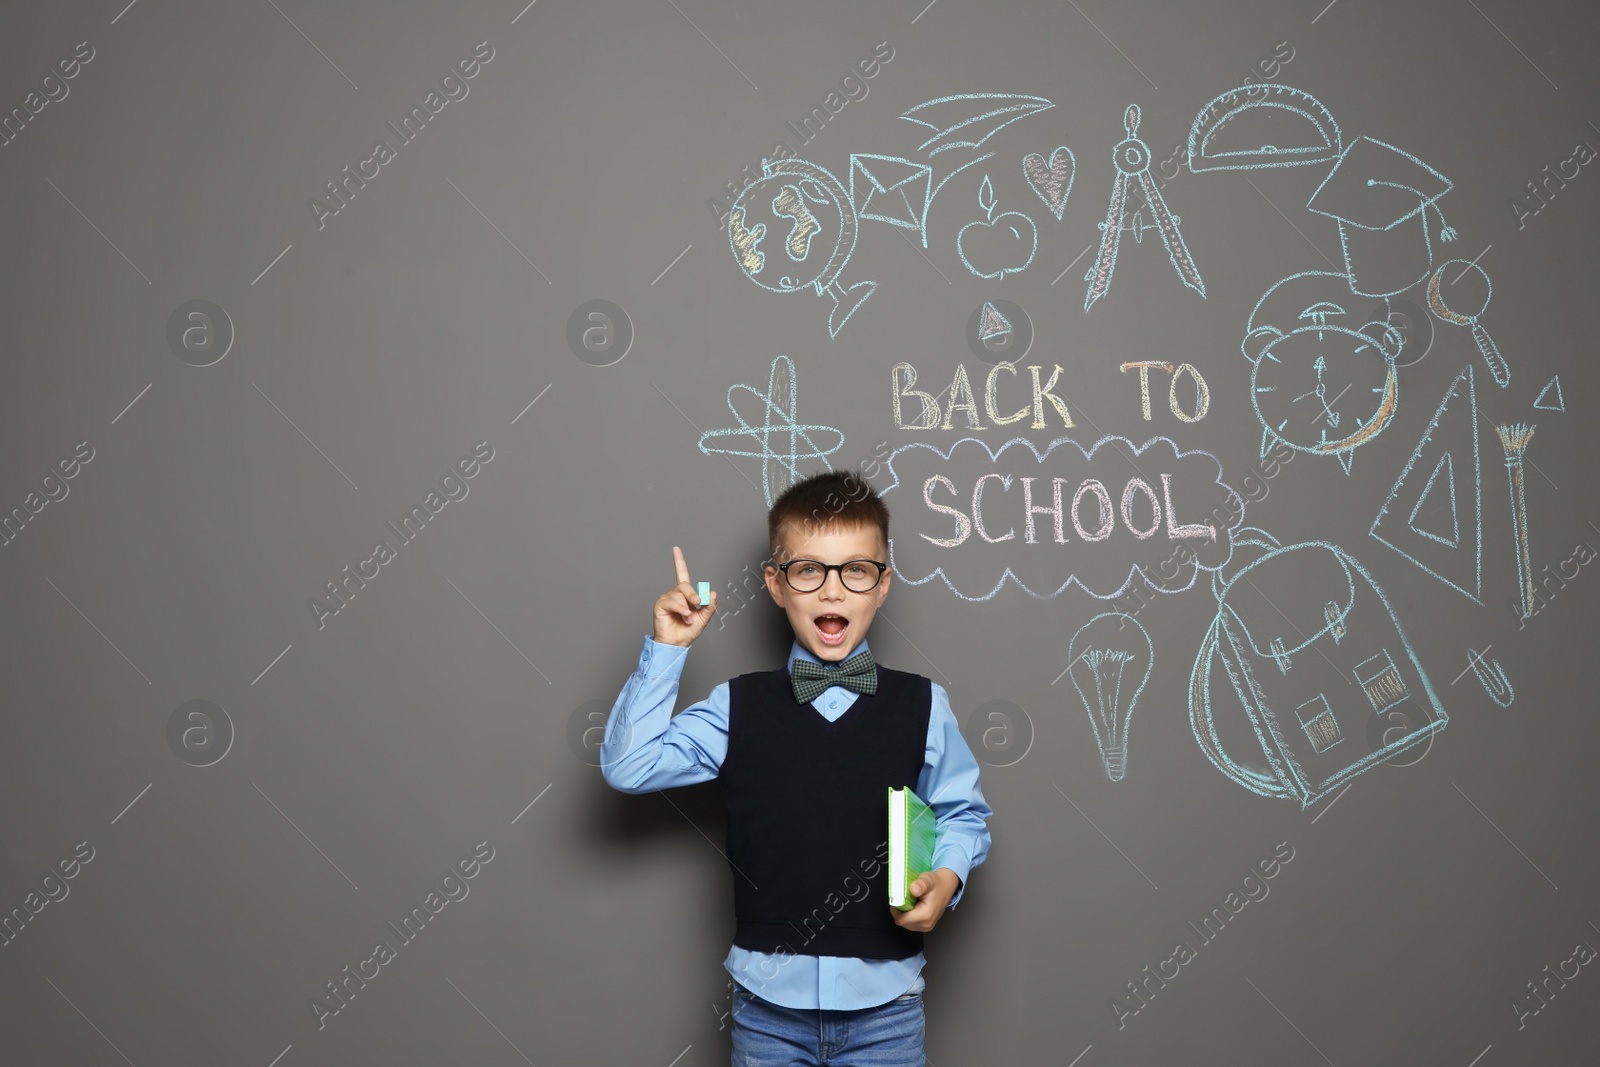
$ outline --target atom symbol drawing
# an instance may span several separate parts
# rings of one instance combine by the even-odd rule
[[[797,389],[793,362],[785,355],[778,355],[772,363],[768,391],[763,394],[750,385],[735,384],[728,389],[727,404],[738,423],[737,427],[707,431],[699,439],[699,448],[703,453],[760,458],[763,462],[763,490],[769,509],[779,494],[800,477],[796,465],[800,460],[820,459],[832,470],[825,457],[839,450],[845,441],[842,432],[830,426],[796,423]],[[741,391],[750,394],[763,405],[763,413],[759,424],[754,425],[743,415],[734,395]],[[752,443],[760,451],[722,445],[709,445],[708,441],[727,438]],[[820,448],[811,435],[831,435],[835,439],[830,448]],[[785,436],[789,444],[786,451],[774,447],[774,437],[781,443]]]

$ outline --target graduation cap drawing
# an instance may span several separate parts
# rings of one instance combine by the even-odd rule
[[[1454,241],[1455,231],[1445,223],[1435,201],[1453,188],[1451,181],[1412,154],[1364,135],[1350,144],[1308,202],[1307,209],[1337,221],[1352,292],[1378,298],[1397,294],[1420,282],[1432,269],[1432,250],[1427,225],[1427,208],[1432,206],[1441,221],[1440,240]]]

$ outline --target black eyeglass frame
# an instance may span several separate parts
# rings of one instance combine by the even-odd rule
[[[818,560],[806,559],[796,559],[774,566],[783,573],[786,584],[795,591],[804,593],[817,592],[827,584],[829,572],[838,571],[842,587],[849,592],[864,594],[876,589],[888,567],[887,563],[865,558],[861,558],[834,565],[825,564]],[[860,563],[872,564],[878,568],[877,576],[872,585],[862,591],[853,589],[844,581],[843,568]],[[788,572],[789,567],[801,563],[809,563],[823,568],[823,579],[816,587],[809,589],[801,589],[795,585]]]

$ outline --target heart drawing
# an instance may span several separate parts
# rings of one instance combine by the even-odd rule
[[[1053,151],[1047,164],[1043,156],[1037,153],[1030,153],[1023,158],[1023,169],[1029,185],[1049,208],[1057,220],[1061,220],[1075,175],[1075,159],[1069,148],[1062,146]]]

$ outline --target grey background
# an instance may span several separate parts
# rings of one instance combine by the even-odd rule
[[[1033,740],[1024,759],[984,770],[995,848],[928,943],[928,1052],[932,1063],[1575,1063],[1600,1049],[1591,967],[1519,1031],[1512,1003],[1541,972],[1598,938],[1592,655],[1599,581],[1588,568],[1520,631],[1503,466],[1483,424],[1484,606],[1471,604],[1365,534],[1446,385],[1471,361],[1486,419],[1537,421],[1527,485],[1533,568],[1566,559],[1596,513],[1592,422],[1596,176],[1589,165],[1520,229],[1507,200],[1597,132],[1594,9],[1577,3],[933,4],[539,3],[112,3],[11,6],[0,39],[0,102],[9,110],[84,39],[96,56],[0,155],[6,238],[2,504],[10,510],[85,439],[96,455],[0,554],[5,629],[0,909],[9,914],[81,840],[96,854],[0,953],[7,1061],[32,1064],[725,1063],[731,899],[715,784],[633,798],[610,791],[573,741],[626,682],[677,544],[717,588],[765,555],[760,461],[703,455],[699,433],[734,424],[723,394],[736,382],[763,388],[776,355],[795,360],[801,418],[842,430],[841,469],[890,444],[963,437],[894,428],[888,370],[908,358],[936,391],[965,362],[966,319],[985,298],[1016,302],[1033,320],[1035,361],[1063,363],[1068,399],[1111,434],[1165,433],[1243,475],[1260,444],[1237,346],[1249,308],[1270,283],[1340,255],[1332,222],[1298,209],[1318,179],[1300,170],[1180,176],[1166,192],[1208,285],[1204,301],[1179,285],[1155,240],[1124,246],[1110,295],[1085,316],[1080,264],[1052,287],[1103,217],[1123,108],[1136,101],[1157,160],[1184,139],[1197,110],[1287,40],[1295,55],[1278,77],[1327,103],[1346,133],[1396,142],[1456,182],[1440,206],[1462,237],[1435,257],[1476,257],[1497,283],[1485,320],[1514,370],[1508,390],[1492,386],[1465,330],[1442,326],[1431,354],[1402,375],[1403,410],[1347,476],[1332,461],[1297,457],[1248,516],[1288,543],[1321,536],[1352,550],[1387,591],[1452,719],[1420,763],[1379,767],[1313,809],[1247,794],[1213,771],[1187,728],[1188,669],[1216,602],[1201,588],[1145,608],[1156,668],[1135,715],[1128,778],[1107,781],[1076,695],[1059,678],[1071,633],[1106,605],[1075,590],[1041,601],[1012,588],[974,604],[935,584],[894,587],[871,637],[880,661],[939,680],[964,724],[990,700],[1015,703]],[[1039,222],[1038,260],[1020,276],[983,282],[963,270],[949,239],[979,180],[952,182],[926,257],[882,224],[866,224],[847,276],[882,286],[833,341],[820,300],[762,292],[739,274],[706,204],[883,39],[895,56],[801,154],[845,177],[851,152],[901,153],[915,143],[900,112],[954,92],[1031,92],[1057,104],[996,137],[998,198]],[[482,439],[496,451],[469,489],[321,630],[307,604]],[[496,51],[469,88],[320,231],[307,204],[481,40]],[[1283,840],[1296,850],[1271,889],[1121,1030],[1108,1004]],[[460,899],[320,1029],[308,1002],[484,839],[496,850]],[[754,602],[696,644],[683,677],[684,704],[733,674],[778,664],[790,640],[780,612]],[[1124,359],[1193,362],[1211,383],[1212,411],[1201,423],[1142,422]],[[622,306],[637,334],[625,359],[595,368],[566,347],[567,316],[591,298]],[[225,359],[197,369],[167,347],[168,316],[195,298],[224,307],[238,335]],[[173,711],[192,699],[223,707],[236,735],[223,759],[195,768],[168,744]],[[1060,144],[1076,153],[1077,179],[1059,224],[1021,184],[1015,159]],[[1467,650],[1490,647],[1517,689],[1513,707],[1497,708],[1467,669]],[[1568,413],[1533,412],[1537,390],[1559,372]]]

